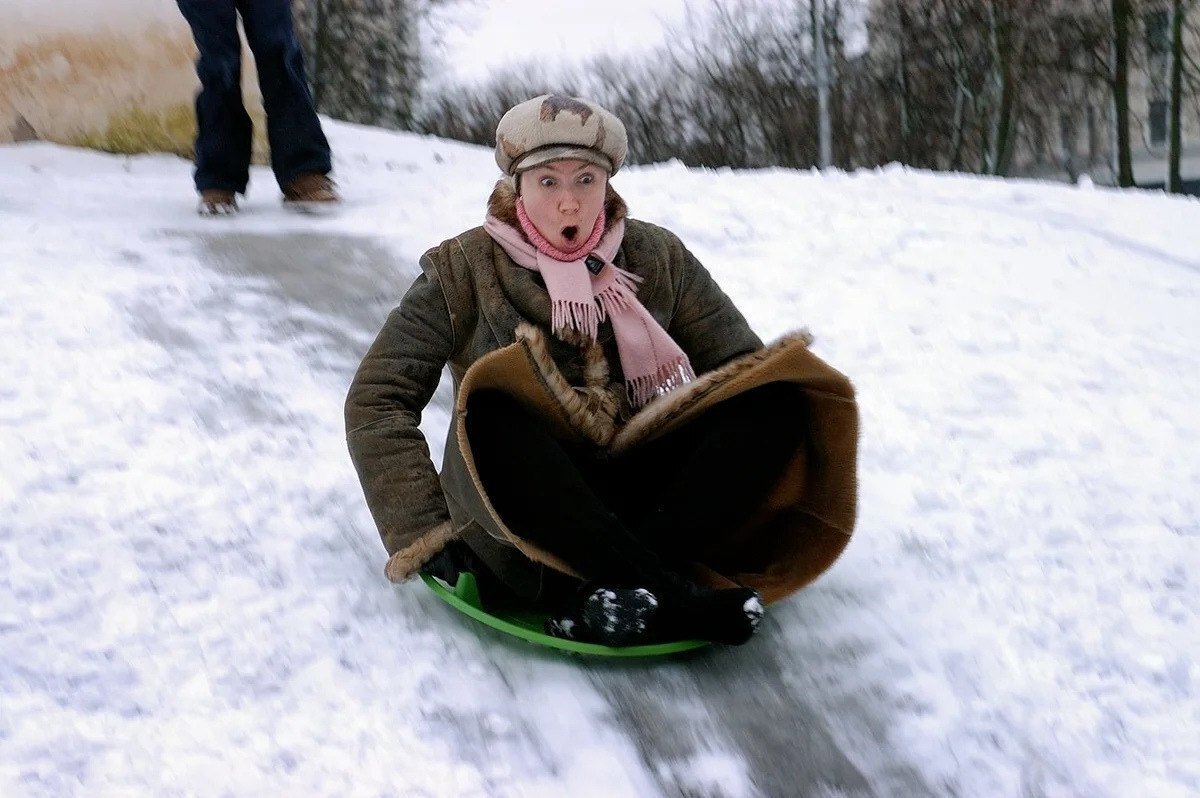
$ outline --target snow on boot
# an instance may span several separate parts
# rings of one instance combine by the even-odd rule
[[[568,615],[557,617],[547,618],[544,627],[545,632],[554,637],[570,640],[579,640],[578,634],[585,629],[579,618]]]
[[[235,192],[221,189],[206,189],[201,191],[197,209],[198,214],[203,217],[222,216],[232,215],[238,212]]]
[[[545,631],[552,636],[584,642],[591,642],[613,647],[620,647],[642,642],[647,634],[658,605],[658,600],[651,592],[643,588],[598,587],[581,589],[583,598],[580,604],[546,620]]]
[[[627,646],[640,641],[646,635],[650,622],[658,608],[658,600],[650,591],[643,588],[630,589],[620,588],[599,588],[586,598],[581,618],[594,640],[608,646]]]

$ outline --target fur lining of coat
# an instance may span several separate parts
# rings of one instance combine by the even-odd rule
[[[570,426],[583,437],[602,448],[609,447],[617,431],[616,419],[620,408],[620,386],[609,385],[609,367],[601,347],[594,343],[588,344],[584,352],[585,364],[585,386],[577,387],[570,385],[552,358],[546,338],[546,333],[542,328],[523,321],[516,329],[516,339],[524,343],[550,393],[566,414]]]
[[[418,574],[420,569],[436,555],[451,541],[458,537],[449,521],[430,530],[407,547],[393,554],[387,561],[385,568],[385,575],[392,583],[400,583],[411,580]]]
[[[600,347],[592,344],[585,353],[588,362],[587,385],[583,388],[571,386],[563,376],[551,356],[543,328],[523,322],[516,330],[517,340],[525,344],[549,391],[567,415],[570,426],[585,438],[615,454],[623,453],[652,437],[675,417],[687,410],[717,386],[729,382],[797,342],[810,347],[814,339],[806,328],[787,334],[759,350],[737,358],[648,403],[622,426],[617,417],[620,407],[620,386],[608,385],[608,366]]]

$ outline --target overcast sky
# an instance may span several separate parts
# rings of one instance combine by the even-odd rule
[[[465,82],[487,77],[488,72],[507,63],[534,60],[547,65],[555,63],[574,63],[602,52],[626,52],[649,49],[662,42],[668,25],[683,23],[688,6],[704,10],[709,0],[608,0],[602,3],[595,0],[464,0],[450,6],[442,13],[452,18],[455,24],[447,24],[446,17],[435,17],[434,24],[444,43],[447,74]]]
[[[428,20],[427,41],[434,59],[428,63],[430,83],[485,80],[490,71],[509,64],[532,60],[543,66],[576,64],[602,52],[625,53],[646,51],[662,43],[671,28],[679,29],[688,21],[704,20],[714,4],[711,0],[563,0],[460,0],[441,6]],[[862,26],[866,2],[851,0],[846,5],[847,28],[843,31],[850,51],[865,47],[865,32]],[[722,0],[724,7],[748,5],[763,0]]]

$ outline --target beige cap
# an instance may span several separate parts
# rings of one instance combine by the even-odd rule
[[[623,164],[627,154],[627,135],[623,123],[612,113],[590,101],[559,95],[543,95],[516,105],[503,116],[497,128],[495,158],[504,174],[513,175],[550,161],[570,158],[584,160],[599,165],[611,175],[616,173]]]

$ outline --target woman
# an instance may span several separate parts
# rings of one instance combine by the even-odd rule
[[[549,611],[551,634],[616,646],[690,637],[737,645],[752,637],[766,603],[788,596],[827,568],[845,546],[854,523],[857,414],[850,382],[809,352],[804,332],[764,347],[742,315],[678,238],[665,229],[626,217],[626,205],[609,183],[627,157],[626,128],[612,113],[586,100],[547,94],[510,108],[497,127],[496,160],[504,175],[490,195],[485,223],[430,249],[421,259],[422,273],[387,320],[355,376],[345,407],[349,447],[389,557],[385,574],[398,583],[425,569],[449,575],[465,565],[482,577],[486,601],[530,601]],[[455,406],[440,480],[417,424],[447,362],[455,383]]]

